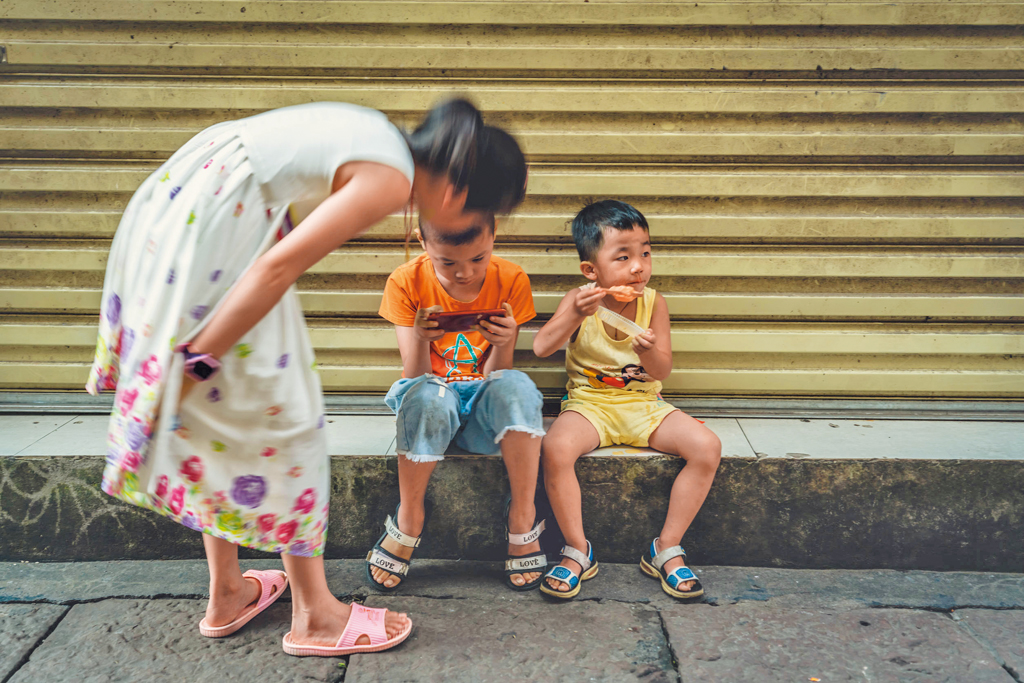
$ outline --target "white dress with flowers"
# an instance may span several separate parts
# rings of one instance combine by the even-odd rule
[[[128,204],[112,244],[105,279],[97,349],[87,388],[90,393],[116,388],[108,436],[107,462],[101,487],[108,494],[167,516],[190,528],[256,549],[305,556],[322,555],[326,538],[330,474],[324,433],[323,401],[312,348],[295,287],[221,360],[223,370],[212,380],[199,384],[179,403],[183,359],[173,346],[194,337],[251,263],[290,231],[289,204],[314,204],[328,197],[336,168],[349,160],[370,160],[396,167],[412,180],[413,162],[401,135],[380,112],[338,103],[319,103],[276,110],[252,118],[218,124],[197,135],[142,184]]]

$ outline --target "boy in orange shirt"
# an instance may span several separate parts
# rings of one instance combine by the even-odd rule
[[[388,278],[379,312],[381,316],[395,324],[404,376],[392,386],[385,400],[397,416],[397,442],[400,503],[394,518],[387,516],[385,533],[367,556],[367,578],[377,590],[392,591],[405,578],[424,523],[424,497],[431,474],[451,442],[468,451],[482,454],[501,453],[509,475],[511,495],[505,509],[509,554],[505,570],[507,586],[519,592],[539,587],[547,562],[538,542],[545,522],[535,523],[534,498],[539,468],[542,421],[542,397],[530,377],[511,368],[519,326],[536,316],[528,276],[519,266],[491,254],[496,233],[493,215],[487,225],[475,225],[458,232],[440,232],[421,217],[418,237],[426,253],[397,268]],[[507,314],[481,321],[472,331],[446,333],[427,317],[433,312],[503,309]]]

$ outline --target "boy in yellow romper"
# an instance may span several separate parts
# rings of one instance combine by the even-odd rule
[[[583,528],[580,487],[574,471],[575,460],[598,447],[619,444],[651,448],[683,458],[687,463],[673,483],[666,522],[641,559],[641,567],[646,574],[660,579],[664,592],[679,599],[703,595],[703,587],[684,561],[686,552],[678,545],[706,497],[719,464],[721,443],[709,428],[660,399],[661,382],[672,370],[669,315],[664,297],[647,287],[652,270],[649,230],[645,217],[631,205],[610,199],[587,205],[573,220],[572,233],[581,261],[581,272],[591,282],[566,294],[550,320],[536,335],[533,349],[538,356],[547,357],[568,343],[565,360],[569,379],[561,413],[542,441],[542,459],[545,487],[554,513],[565,538],[561,563],[546,574],[541,590],[547,595],[568,600],[579,594],[581,582],[596,575],[598,567]],[[596,314],[601,306],[634,322],[644,331],[630,335],[602,321]]]

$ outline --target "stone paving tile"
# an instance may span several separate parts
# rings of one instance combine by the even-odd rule
[[[332,455],[371,455],[380,456],[386,454],[395,438],[396,420],[394,416],[361,415],[357,416],[328,415],[325,424],[328,452]]]
[[[373,597],[366,602],[369,606],[395,608],[408,612],[414,620],[414,635],[388,655],[354,655],[349,662],[345,683],[392,680],[409,681],[487,681],[491,683],[533,681],[677,681],[676,674],[672,666],[657,612],[648,607],[618,603],[575,602],[554,605],[512,600],[443,600]]]
[[[974,634],[997,653],[1005,666],[1009,668],[1019,680],[1024,680],[1024,611],[1014,610],[994,610],[966,609],[956,613]]]
[[[845,611],[814,609],[787,609],[749,603],[724,607],[705,605],[679,605],[661,610],[683,681],[757,681],[761,683],[819,680],[919,683],[1014,683],[1012,678],[986,650],[945,615],[932,612],[883,609],[860,609]]]
[[[904,420],[794,419],[764,419],[740,418],[739,423],[756,452],[772,458],[796,457],[825,458],[876,458],[941,460],[954,459],[989,460],[1024,460],[1024,422]]]
[[[73,680],[77,683],[135,683],[139,681],[188,681],[192,683],[250,683],[256,680],[281,681],[338,681],[342,673],[335,659],[290,657],[283,652],[280,639],[287,632],[290,618],[290,604],[275,604],[235,635],[220,639],[203,638],[199,633],[197,625],[205,610],[205,601],[187,600],[107,600],[98,603],[75,605],[9,683],[30,683]]]
[[[5,680],[37,642],[66,611],[67,607],[43,604],[12,604],[8,605],[0,605],[0,680]]]
[[[30,446],[37,441],[75,418],[63,415],[16,415],[0,415],[0,455],[13,455]]]
[[[22,456],[105,456],[107,449],[106,441],[109,417],[105,415],[84,415],[75,417],[18,453]]]

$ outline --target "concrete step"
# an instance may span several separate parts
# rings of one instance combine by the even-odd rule
[[[1024,566],[1020,529],[1024,523],[1024,422],[713,418],[706,423],[723,441],[723,462],[710,495],[684,541],[693,564],[809,568],[1021,571]],[[106,418],[92,415],[0,415],[0,560],[42,560],[186,559],[203,557],[199,535],[153,513],[118,502],[98,490],[103,467]],[[646,542],[658,533],[679,461],[646,449],[614,447],[596,451],[576,465],[584,495],[584,518],[599,561],[635,563]],[[383,520],[398,499],[393,417],[384,415],[334,416],[327,423],[333,482],[328,558],[361,558],[382,532]],[[500,504],[508,485],[500,457],[454,453],[436,470],[428,495],[432,511],[417,558],[497,560],[505,556]],[[562,542],[551,515],[543,541],[553,556]],[[243,557],[264,557],[262,553],[243,550]]]

